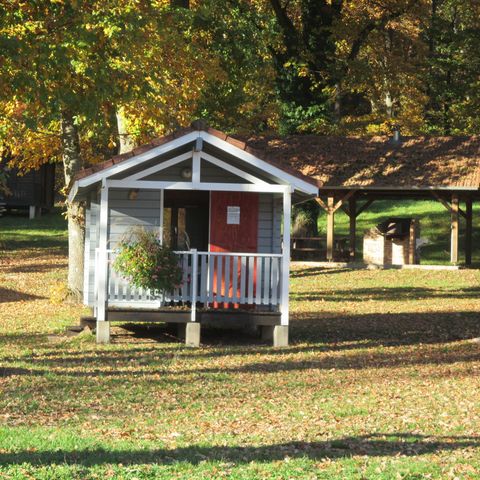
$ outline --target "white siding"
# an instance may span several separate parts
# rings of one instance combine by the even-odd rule
[[[109,193],[109,221],[108,248],[113,249],[128,233],[133,227],[138,226],[159,231],[160,223],[160,191],[150,190],[139,190],[135,199],[128,199],[129,189],[112,189]]]
[[[258,253],[281,253],[281,209],[278,208],[277,202],[275,202],[274,195],[270,194],[259,194],[259,205],[258,228]]]

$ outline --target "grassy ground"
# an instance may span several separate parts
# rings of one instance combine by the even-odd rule
[[[287,349],[275,350],[246,335],[205,331],[202,348],[190,351],[164,329],[116,328],[112,345],[96,346],[89,334],[69,339],[56,334],[65,326],[76,322],[82,306],[58,301],[57,288],[66,275],[64,224],[54,216],[33,222],[0,219],[0,240],[5,246],[0,259],[0,478],[71,479],[221,478],[244,479],[413,479],[428,478],[475,479],[480,477],[480,345],[470,339],[480,336],[480,273],[473,270],[438,272],[322,270],[313,268],[295,269],[292,280],[292,344]]]
[[[403,201],[376,201],[370,207],[357,218],[357,242],[359,253],[359,258],[362,258],[363,244],[363,235],[366,230],[391,217],[410,217],[419,219],[420,225],[421,238],[428,240],[428,244],[421,249],[421,262],[425,264],[448,264],[450,260],[450,215],[443,205],[436,201]],[[480,227],[478,219],[480,215],[480,206],[477,201],[473,211],[474,218],[473,260],[476,264],[480,264]],[[343,211],[339,210],[335,217],[336,236],[348,236],[349,226],[349,221],[347,216]],[[464,218],[460,217],[460,261],[464,260]],[[326,215],[322,212],[319,219],[320,235],[326,235]]]

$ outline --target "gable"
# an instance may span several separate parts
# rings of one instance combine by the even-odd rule
[[[308,195],[317,195],[316,183],[302,178],[261,159],[240,146],[221,138],[210,131],[189,129],[180,135],[176,134],[166,142],[161,139],[148,145],[136,149],[130,154],[115,157],[110,160],[81,173],[77,178],[68,198],[73,199],[79,191],[84,191],[107,180],[114,182],[117,187],[123,182],[159,182],[159,188],[163,188],[160,182],[178,182],[177,188],[195,189],[208,184],[239,184],[263,186],[271,186],[270,191],[274,190],[275,185],[283,188],[289,186],[300,193]],[[190,179],[187,174],[189,168],[193,174]]]

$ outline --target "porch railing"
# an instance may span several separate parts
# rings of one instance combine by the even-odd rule
[[[165,304],[189,304],[193,306],[199,303],[206,307],[219,307],[233,305],[264,305],[276,309],[281,303],[281,254],[206,252],[193,250],[174,252],[178,255],[183,274],[182,283],[178,288],[161,298],[158,292],[135,287],[111,268],[115,255],[115,251],[107,250],[108,265],[107,292],[107,305],[116,307],[155,308]],[[97,303],[98,285],[98,275],[95,275],[95,303]],[[96,249],[96,265],[98,265],[98,249]]]

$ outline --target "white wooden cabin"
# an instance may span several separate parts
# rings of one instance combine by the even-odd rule
[[[192,345],[199,345],[201,323],[221,318],[226,322],[248,321],[261,326],[265,337],[272,337],[275,346],[288,345],[290,242],[291,203],[304,201],[319,194],[316,182],[298,173],[285,170],[274,163],[261,158],[245,144],[195,121],[192,126],[81,172],[72,186],[69,199],[86,201],[84,303],[92,308],[96,319],[97,342],[109,342],[111,321],[162,321],[185,325],[186,343]],[[110,268],[117,244],[133,226],[142,226],[156,231],[176,252],[184,272],[184,281],[178,290],[170,293],[162,302],[150,292],[132,287]]]

